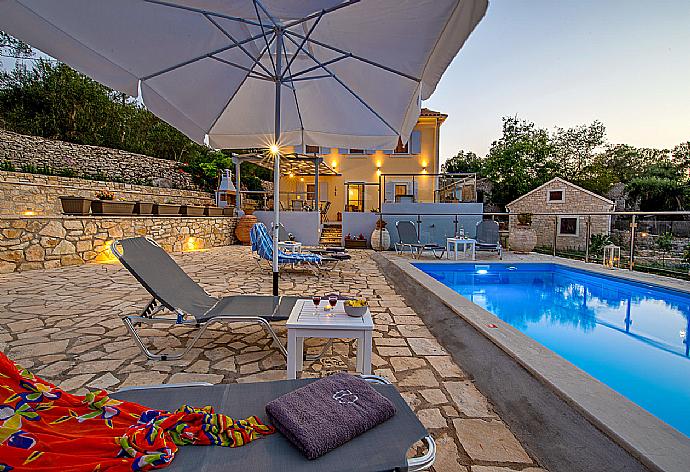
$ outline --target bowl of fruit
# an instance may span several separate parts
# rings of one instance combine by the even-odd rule
[[[364,299],[349,299],[344,302],[344,309],[347,315],[353,317],[362,317],[366,313],[368,308],[368,302]]]

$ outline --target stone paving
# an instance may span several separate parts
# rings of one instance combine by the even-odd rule
[[[260,328],[255,325],[214,325],[183,360],[172,362],[149,362],[131,340],[119,316],[138,312],[149,297],[124,268],[116,264],[98,264],[0,275],[0,348],[13,359],[67,390],[82,393],[88,388],[100,388],[112,391],[124,386],[203,381],[215,383],[264,381],[285,378],[285,360]],[[436,471],[487,472],[544,471],[527,453],[494,411],[490,403],[475,387],[470,377],[457,366],[415,313],[386,281],[368,251],[352,251],[353,259],[340,265],[338,269],[315,276],[310,272],[296,270],[281,273],[281,290],[287,294],[340,293],[367,297],[375,320],[373,364],[374,372],[393,381],[438,443]],[[267,266],[258,267],[247,247],[231,246],[173,256],[186,271],[213,295],[270,293],[271,275]],[[303,376],[321,376],[340,370],[354,370],[354,346],[346,341],[336,342],[324,358],[307,366]],[[179,329],[173,331],[183,339],[167,335],[163,330],[145,329],[146,340],[159,349],[175,349],[184,345],[186,331]],[[320,350],[320,341],[307,342],[308,352],[315,353]],[[279,325],[277,330],[284,339],[285,328]]]

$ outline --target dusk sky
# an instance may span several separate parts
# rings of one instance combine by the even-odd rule
[[[489,11],[445,74],[434,95],[423,105],[450,115],[441,133],[441,161],[455,155],[460,148],[484,156],[492,142],[501,135],[501,117],[516,115],[549,129],[601,121],[606,127],[609,142],[648,147],[668,148],[690,139],[690,0],[490,0]]]

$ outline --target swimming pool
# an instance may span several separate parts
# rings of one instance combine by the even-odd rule
[[[555,352],[659,418],[690,437],[690,343],[685,341],[690,329],[690,294],[554,264],[534,263],[449,264],[415,263],[416,267]]]

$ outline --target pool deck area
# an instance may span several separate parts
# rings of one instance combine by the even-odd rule
[[[685,471],[690,450],[690,439],[661,421],[564,359],[412,265],[409,258],[377,253],[376,258],[393,284],[420,313],[425,323],[449,352],[474,378],[476,385],[493,400],[497,410],[529,449],[542,459],[549,470],[646,470]],[[610,270],[599,265],[535,254],[525,255],[508,254],[502,262],[547,262],[641,283],[651,284],[690,293],[690,282],[623,270]],[[495,259],[477,261],[481,264],[501,262]],[[426,310],[420,311],[421,304],[414,300],[422,300]],[[567,448],[564,444],[577,444],[578,448]],[[447,261],[424,260],[433,263],[443,264]],[[588,451],[580,454],[579,449]]]
[[[0,275],[0,348],[11,358],[46,379],[72,392],[83,393],[86,388],[102,388],[112,392],[121,387],[199,381],[215,383],[253,382],[286,379],[286,362],[258,325],[213,325],[194,349],[181,361],[149,362],[136,346],[120,320],[121,316],[138,312],[150,297],[134,278],[117,262],[23,272]],[[472,377],[461,369],[424,323],[422,317],[387,279],[370,251],[352,251],[353,259],[341,264],[338,269],[315,276],[306,271],[288,271],[281,273],[281,293],[309,296],[314,293],[336,292],[367,297],[375,320],[373,370],[394,382],[417,415],[433,435],[438,446],[435,470],[439,472],[537,472],[545,470],[517,439],[486,397],[476,388]],[[229,246],[173,255],[187,273],[213,295],[248,294],[271,294],[271,274],[267,266],[258,267],[247,246]],[[354,351],[351,343],[335,342],[332,351],[319,361],[312,363],[303,375],[316,377],[343,370],[354,370]],[[146,329],[146,339],[159,348],[178,348],[182,343],[158,329]],[[309,353],[319,352],[320,344],[307,342]],[[279,335],[285,339],[285,327],[277,326]]]

